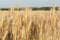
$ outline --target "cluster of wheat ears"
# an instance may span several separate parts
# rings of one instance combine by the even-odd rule
[[[26,8],[23,12],[24,13],[19,13],[22,11],[17,11],[16,9],[16,14],[14,8],[10,8],[9,13],[5,14],[3,14],[0,10],[0,40],[60,40],[60,13],[60,8],[58,8],[59,10],[57,11],[56,12],[55,7],[54,7],[49,11],[40,11],[42,10],[33,11],[30,9]]]

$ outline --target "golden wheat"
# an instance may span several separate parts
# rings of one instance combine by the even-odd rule
[[[60,28],[59,30],[60,26],[60,8],[57,12],[55,9],[55,7],[53,7],[53,9],[52,7],[50,11],[37,10],[39,11],[32,11],[32,9],[27,8],[26,7],[24,11],[20,11],[20,10],[15,11],[14,8],[10,8],[10,10],[8,11],[1,11],[0,9],[0,15],[1,13],[0,18],[0,40],[60,40]]]

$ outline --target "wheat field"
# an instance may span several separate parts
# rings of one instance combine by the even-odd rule
[[[15,11],[14,8],[10,8],[10,10],[8,11],[1,11],[0,9],[0,40],[60,40],[60,8],[57,12],[54,7],[52,9],[48,11],[39,10],[35,11],[31,11],[33,10],[27,8],[23,11]]]

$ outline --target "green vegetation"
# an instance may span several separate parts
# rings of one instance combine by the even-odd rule
[[[35,7],[29,7],[33,9],[31,10],[49,10],[53,7],[39,7],[41,8]],[[0,10],[9,10],[11,8],[0,8]],[[25,10],[25,8],[19,8],[18,10]],[[57,10],[58,10],[58,7],[54,8]],[[16,11],[17,9],[18,8],[14,8]]]

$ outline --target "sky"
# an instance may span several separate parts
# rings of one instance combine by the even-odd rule
[[[60,6],[60,0],[0,0],[0,8],[8,8],[13,7],[17,7],[17,2],[19,1],[20,2],[19,7],[48,7],[53,6],[53,4],[56,6]]]

